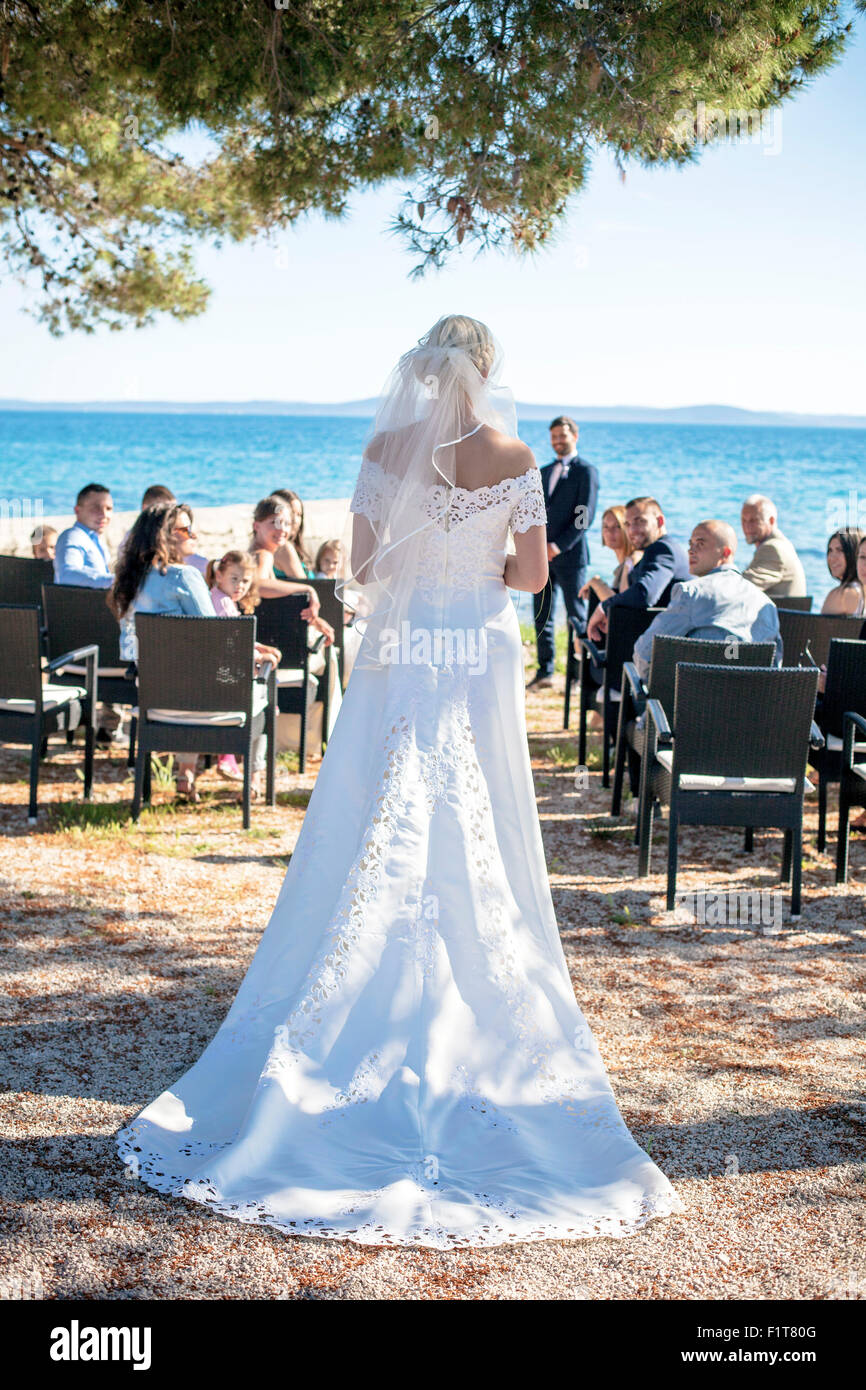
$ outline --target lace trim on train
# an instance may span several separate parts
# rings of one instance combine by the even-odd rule
[[[223,1199],[215,1182],[204,1173],[193,1179],[168,1171],[166,1161],[142,1146],[141,1125],[133,1124],[116,1134],[117,1148],[128,1173],[163,1194],[183,1197],[242,1222],[271,1226],[287,1234],[348,1241],[363,1245],[416,1246],[444,1249],[501,1245],[543,1239],[575,1239],[593,1237],[625,1238],[654,1219],[685,1211],[685,1204],[673,1189],[647,1195],[630,1204],[630,1210],[622,1216],[590,1217],[537,1223],[521,1215],[517,1206],[501,1196],[482,1192],[472,1193],[472,1199],[487,1215],[467,1231],[458,1234],[434,1222],[420,1223],[399,1234],[390,1232],[380,1221],[368,1220],[347,1228],[338,1228],[326,1218],[287,1219],[278,1215],[263,1201],[235,1203]],[[370,1206],[387,1193],[388,1186],[372,1190],[349,1192],[334,1217],[348,1217]],[[206,1158],[226,1147],[232,1140],[219,1143],[191,1143],[179,1149],[185,1156]],[[441,1197],[435,1187],[420,1183],[415,1173],[406,1176],[416,1184],[418,1198],[429,1203]]]

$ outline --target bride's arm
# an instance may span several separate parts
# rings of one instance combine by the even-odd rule
[[[545,588],[548,578],[546,526],[538,525],[512,535],[516,553],[507,555],[504,572],[504,580],[507,586],[514,590],[538,593]]]

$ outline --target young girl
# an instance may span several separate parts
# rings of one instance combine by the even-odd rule
[[[251,614],[260,600],[255,583],[255,564],[252,556],[237,550],[230,550],[218,561],[208,561],[206,580],[214,610],[217,616],[230,617]],[[230,781],[243,781],[243,775],[233,754],[224,754],[219,757],[217,767],[219,774]],[[277,649],[255,642],[255,648],[258,658],[273,660],[278,666],[281,654]]]

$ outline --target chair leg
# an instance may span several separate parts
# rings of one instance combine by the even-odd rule
[[[585,657],[581,663],[580,700],[578,736],[578,762],[581,767],[586,766],[587,730],[587,700],[586,696],[588,681],[585,677]]]
[[[788,829],[784,831],[783,844],[783,852],[780,881],[787,884],[791,878],[792,854],[792,831]]]
[[[654,804],[653,792],[648,778],[643,778],[642,783],[638,818],[639,852],[639,860],[638,877],[646,877],[650,873]]]
[[[750,826],[745,827],[744,840],[744,852],[751,853],[754,849],[754,829]]]
[[[850,801],[846,793],[845,774],[843,770],[839,796],[839,814],[837,838],[835,884],[843,884],[847,882],[848,865]]]
[[[89,719],[86,726],[85,737],[84,793],[84,801],[90,801],[92,797],[93,769],[95,738],[95,729],[93,721]]]
[[[822,770],[819,774],[818,797],[818,808],[819,818],[817,842],[817,849],[819,853],[824,853],[826,842],[827,789],[827,780]]]
[[[564,707],[563,718],[563,728],[565,732],[569,729],[571,696],[571,684],[574,672],[573,647],[573,640],[570,628],[568,634],[568,645],[566,661]]]
[[[38,794],[39,763],[41,754],[42,739],[40,734],[36,734],[31,748],[30,769],[30,779],[28,817],[29,823],[36,823],[38,812],[37,798]]]
[[[626,754],[628,746],[625,731],[624,707],[626,703],[624,699],[620,704],[617,726],[613,788],[611,804],[611,816],[619,817],[621,813],[622,792],[625,770]]]
[[[610,746],[609,723],[609,707],[606,699],[603,708],[602,732],[603,752],[602,777],[602,786],[607,789],[610,785]]]
[[[308,704],[305,703],[300,715],[299,756],[299,773],[305,773],[306,755],[307,723]]]
[[[324,755],[328,739],[328,735],[330,707],[330,667],[328,664],[323,678],[324,682],[322,723],[321,754]],[[328,656],[328,663],[332,659]]]
[[[152,769],[151,754],[149,750],[144,758],[143,796],[145,804],[150,805],[152,797]]]
[[[675,906],[678,859],[678,820],[673,803],[670,808],[669,819],[667,876],[667,889],[666,906],[668,911],[673,910]]]
[[[131,718],[129,738],[129,745],[127,763],[128,768],[134,768],[136,760],[135,754],[137,731],[137,718],[133,715]]]
[[[144,788],[146,772],[149,767],[150,754],[139,742],[138,754],[135,765],[134,791],[132,809],[132,820],[136,822],[139,818]]]
[[[242,824],[244,829],[249,829],[251,822],[250,810],[251,798],[252,756],[249,747],[243,759],[244,769],[242,808]]]
[[[277,701],[275,684],[269,684],[269,700],[265,715],[265,722],[267,767],[267,804],[272,807],[276,805],[276,757]]]
[[[801,819],[791,833],[792,843],[792,884],[791,917],[799,917],[801,913],[802,852],[802,821]]]

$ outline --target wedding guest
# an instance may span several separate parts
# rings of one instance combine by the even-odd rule
[[[857,576],[861,591],[861,601],[852,616],[859,617],[866,617],[866,535],[864,535],[859,542],[857,550]],[[866,623],[859,633],[859,640],[866,640]]]
[[[694,528],[689,542],[688,561],[692,578],[674,584],[669,604],[635,642],[633,661],[642,678],[648,673],[654,636],[660,635],[715,639],[729,638],[736,642],[774,642],[776,650],[776,665],[782,664],[782,648],[778,611],[771,600],[737,571],[733,562],[738,541],[732,527],[721,520],[704,520]]]
[[[251,556],[237,550],[230,550],[218,561],[210,561],[207,568],[206,581],[216,615],[222,617],[234,617],[253,613],[259,599],[255,586],[255,566]],[[220,775],[231,781],[242,781],[243,774],[233,754],[223,754],[218,758],[217,769]],[[278,667],[281,655],[278,649],[256,642],[255,649],[258,656],[263,659],[271,659]]]
[[[207,557],[199,553],[196,548],[198,537],[193,527],[194,519],[192,509],[186,504],[178,503],[177,518],[173,534],[173,550],[180,563],[193,567],[203,576],[207,573],[208,562]]]
[[[134,662],[138,656],[135,628],[135,613],[172,614],[216,618],[212,601],[204,579],[198,571],[180,560],[178,552],[177,523],[184,510],[178,503],[163,503],[144,509],[134,523],[115,576],[110,601],[121,626],[121,657]],[[195,785],[197,754],[177,753],[177,789],[179,794],[194,802],[200,800]],[[257,795],[260,789],[260,774],[265,765],[266,736],[262,735],[254,743],[253,755]]]
[[[57,537],[53,559],[55,583],[63,585],[109,589],[113,582],[107,546],[103,538],[113,514],[113,503],[109,488],[97,483],[88,483],[77,495],[75,506],[76,522]],[[96,742],[103,748],[123,742],[121,710],[109,703],[100,703],[97,719]]]
[[[864,598],[864,587],[858,579],[858,549],[865,534],[858,529],[847,528],[835,532],[828,541],[826,557],[829,570],[837,585],[827,595],[821,609],[822,614],[854,615],[858,616],[863,612]]]
[[[594,519],[598,492],[598,471],[578,454],[579,427],[572,418],[564,415],[555,418],[550,425],[550,443],[556,459],[539,469],[547,515],[547,550],[549,577],[544,589],[533,597],[538,669],[528,688],[551,687],[554,668],[555,612],[557,591],[562,593],[568,615],[576,620],[582,633],[585,629],[587,609],[586,600],[580,596],[589,556],[586,534]]]
[[[344,572],[345,556],[342,541],[337,538],[323,542],[320,546],[315,559],[314,578],[335,579],[343,576]]]
[[[30,537],[33,557],[53,561],[55,557],[56,543],[58,533],[55,527],[39,525],[35,528]]]
[[[57,537],[54,559],[55,582],[59,584],[109,589],[113,582],[107,546],[102,538],[108,527],[113,511],[113,502],[109,489],[100,483],[88,483],[77,495],[75,506],[76,522]]]
[[[606,509],[602,518],[602,542],[604,547],[612,549],[618,559],[611,585],[595,575],[580,588],[579,597],[588,598],[589,593],[594,592],[600,601],[628,587],[634,567],[641,560],[642,551],[633,549],[625,524],[625,508],[619,504]]]
[[[772,500],[762,494],[751,494],[744,502],[741,513],[741,522],[744,536],[756,549],[750,564],[743,572],[744,577],[771,597],[805,596],[807,591],[804,570],[793,545],[777,526],[778,512]]]
[[[658,502],[653,497],[643,496],[632,499],[625,505],[625,525],[630,542],[635,550],[642,551],[641,560],[632,568],[631,581],[625,589],[606,598],[599,604],[588,624],[587,635],[594,641],[598,641],[602,633],[606,632],[609,612],[612,607],[624,606],[637,608],[664,607],[669,602],[674,584],[690,577],[688,556],[682,544],[667,533],[665,517]]]
[[[277,578],[300,580],[314,578],[315,574],[304,541],[304,515],[302,501],[296,493],[288,489],[276,489],[272,495],[282,499],[287,504],[289,519],[289,527],[287,535],[275,556],[274,574]]]
[[[281,578],[275,572],[274,557],[289,534],[291,523],[287,504],[282,497],[271,495],[257,503],[253,516],[252,535],[249,549],[256,565],[256,585],[258,593],[265,598],[302,593],[307,594],[308,602],[301,615],[311,626],[325,635],[326,646],[334,642],[334,631],[319,615],[320,605],[318,594],[309,583]]]
[[[167,487],[160,485],[151,485],[144,492],[141,499],[140,511],[147,507],[159,503],[172,503],[176,500],[173,493]],[[127,530],[120,542],[117,552],[117,563],[119,563],[123,548],[129,535],[129,530]]]

